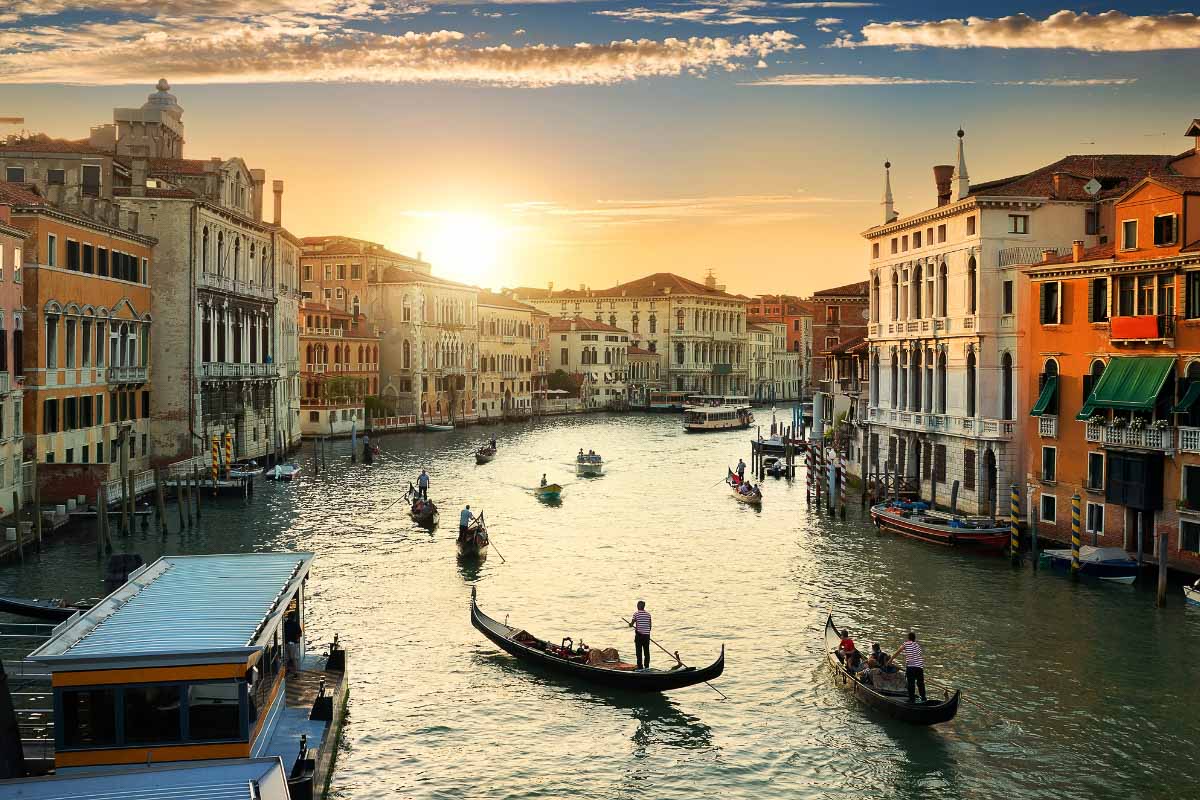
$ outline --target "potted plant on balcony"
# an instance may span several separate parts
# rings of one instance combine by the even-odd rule
[[[1134,415],[1131,420],[1129,426],[1130,430],[1144,430],[1147,426],[1147,421],[1145,417],[1141,415]]]
[[[1087,421],[1089,424],[1102,426],[1106,426],[1108,423],[1108,419],[1105,415],[1098,413],[1094,413]]]
[[[1114,428],[1120,428],[1125,426],[1126,422],[1124,418],[1118,416],[1114,416],[1110,422],[1109,425]]]
[[[1169,427],[1167,419],[1157,419],[1151,423],[1151,427],[1155,430],[1159,431],[1164,430]]]

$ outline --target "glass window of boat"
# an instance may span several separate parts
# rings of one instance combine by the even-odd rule
[[[181,705],[181,686],[173,684],[157,684],[137,687],[125,687],[123,692],[124,738],[126,744],[178,742],[182,740]]]
[[[112,745],[116,743],[116,692],[112,689],[63,690],[60,698],[62,713],[58,724],[63,736],[62,745],[67,748],[81,748]]]
[[[193,684],[187,687],[188,715],[188,739],[192,741],[238,739],[243,738],[240,683],[235,682]]]

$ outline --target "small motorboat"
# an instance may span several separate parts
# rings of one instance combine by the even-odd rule
[[[1183,586],[1183,591],[1186,604],[1200,605],[1200,580],[1197,580],[1192,586]]]
[[[463,556],[485,557],[490,542],[485,521],[482,514],[464,531],[460,529],[456,542],[458,553]]]
[[[583,453],[582,451],[577,455],[576,462],[576,474],[583,477],[596,477],[603,475],[603,461],[601,456],[593,452]]]
[[[415,499],[410,509],[410,516],[417,524],[431,528],[435,526],[439,519],[439,513],[436,504],[430,500]]]
[[[251,460],[232,464],[228,471],[228,476],[230,480],[243,479],[252,479],[264,473],[264,468],[258,465],[256,461]]]
[[[668,669],[652,668],[637,670],[634,664],[622,661],[615,648],[590,648],[581,641],[577,647],[569,637],[556,644],[538,639],[526,631],[492,619],[479,609],[476,602],[476,589],[472,586],[471,619],[473,626],[500,648],[522,662],[536,665],[605,686],[637,692],[661,692],[690,686],[718,678],[723,672],[725,659],[724,646],[715,662],[703,668],[687,666],[676,660]]]
[[[730,488],[734,497],[740,502],[749,505],[761,507],[763,498],[761,488],[737,477],[736,473],[729,471],[725,482]]]
[[[785,458],[773,456],[766,456],[763,460],[764,470],[767,475],[775,478],[788,477],[789,472]]]
[[[488,463],[493,460],[496,454],[497,450],[495,447],[489,445],[479,449],[475,453],[475,460],[477,465],[482,465]]]
[[[890,501],[871,507],[870,514],[873,522],[880,529],[939,545],[990,552],[998,552],[1009,546],[1010,532],[1007,523],[987,517],[972,517],[931,511],[925,502]]]
[[[422,427],[427,431],[454,431],[454,425],[450,424],[441,424],[427,423]]]
[[[96,604],[97,600],[81,600],[68,605],[61,599],[25,598],[9,596],[0,596],[0,611],[24,617],[57,621],[62,621],[90,608]]]
[[[1079,574],[1084,577],[1096,578],[1103,581],[1127,584],[1131,584],[1135,581],[1139,571],[1137,561],[1120,547],[1094,547],[1085,545],[1080,548],[1079,557]],[[1041,552],[1041,558],[1048,562],[1052,570],[1070,573],[1072,565],[1072,551],[1068,549],[1049,549]]]
[[[264,477],[269,480],[278,481],[292,481],[300,471],[300,467],[292,462],[285,464],[278,464],[273,467],[266,470]]]
[[[851,690],[856,698],[896,719],[919,725],[931,725],[951,721],[956,715],[962,691],[957,689],[951,696],[947,690],[945,699],[909,702],[906,683],[903,679],[903,670],[898,673],[900,680],[893,683],[885,683],[885,676],[878,670],[870,670],[868,674],[873,682],[878,680],[879,686],[861,680],[849,671],[840,652],[841,638],[830,613],[824,632],[824,646],[829,664],[837,682]]]
[[[550,483],[534,488],[533,492],[541,499],[550,500],[559,498],[562,491],[562,486],[555,483]]]

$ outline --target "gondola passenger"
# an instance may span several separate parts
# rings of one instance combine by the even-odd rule
[[[856,652],[856,646],[854,640],[849,636],[848,629],[844,629],[840,631],[841,640],[838,650],[844,661],[851,653]]]

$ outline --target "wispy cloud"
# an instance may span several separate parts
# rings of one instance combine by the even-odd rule
[[[940,79],[893,76],[881,76],[842,74],[782,74],[739,83],[743,86],[762,87],[825,87],[870,86],[937,85],[972,84],[974,81],[964,80]]]
[[[802,21],[803,17],[783,16],[772,14],[761,14],[728,7],[711,6],[688,8],[659,8],[637,7],[615,10],[603,10],[592,12],[597,15],[611,17],[627,21],[672,24],[677,22],[696,23],[706,25],[776,25]]]
[[[515,216],[533,221],[537,220],[567,222],[590,228],[695,222],[736,225],[759,224],[822,216],[830,212],[821,207],[858,201],[811,195],[798,192],[791,194],[726,195],[647,199],[618,199],[600,200],[588,205],[570,206],[548,201],[530,201],[509,204],[506,209]]]
[[[610,84],[652,77],[705,74],[711,71],[734,71],[772,53],[789,51],[800,46],[792,33],[776,31],[733,38],[705,37],[623,40],[600,43],[471,46],[466,34],[454,30],[386,35],[311,23],[294,24],[258,23],[226,26],[217,31],[202,23],[183,24],[162,22],[81,25],[0,33],[0,83],[47,83],[118,84],[144,80],[147,74],[169,74],[175,81],[217,83],[306,81],[389,82],[453,82],[516,87]]]
[[[814,26],[819,30],[827,33],[832,32],[832,27],[843,23],[844,19],[833,17],[825,17],[814,20]]]
[[[1200,17],[1191,13],[1133,16],[1117,11],[1090,14],[1063,10],[1039,20],[1023,13],[995,19],[976,17],[935,21],[901,21],[869,24],[861,28],[861,39],[844,38],[837,41],[836,45],[848,47],[1013,48],[1051,49],[1072,49],[1100,52],[1128,52],[1200,48]]]
[[[1130,85],[1137,82],[1138,78],[1099,78],[1085,79],[1063,78],[1054,78],[1052,79],[1042,79],[1019,81],[1007,81],[995,82],[995,85],[1002,86],[1062,87],[1116,86]]]

